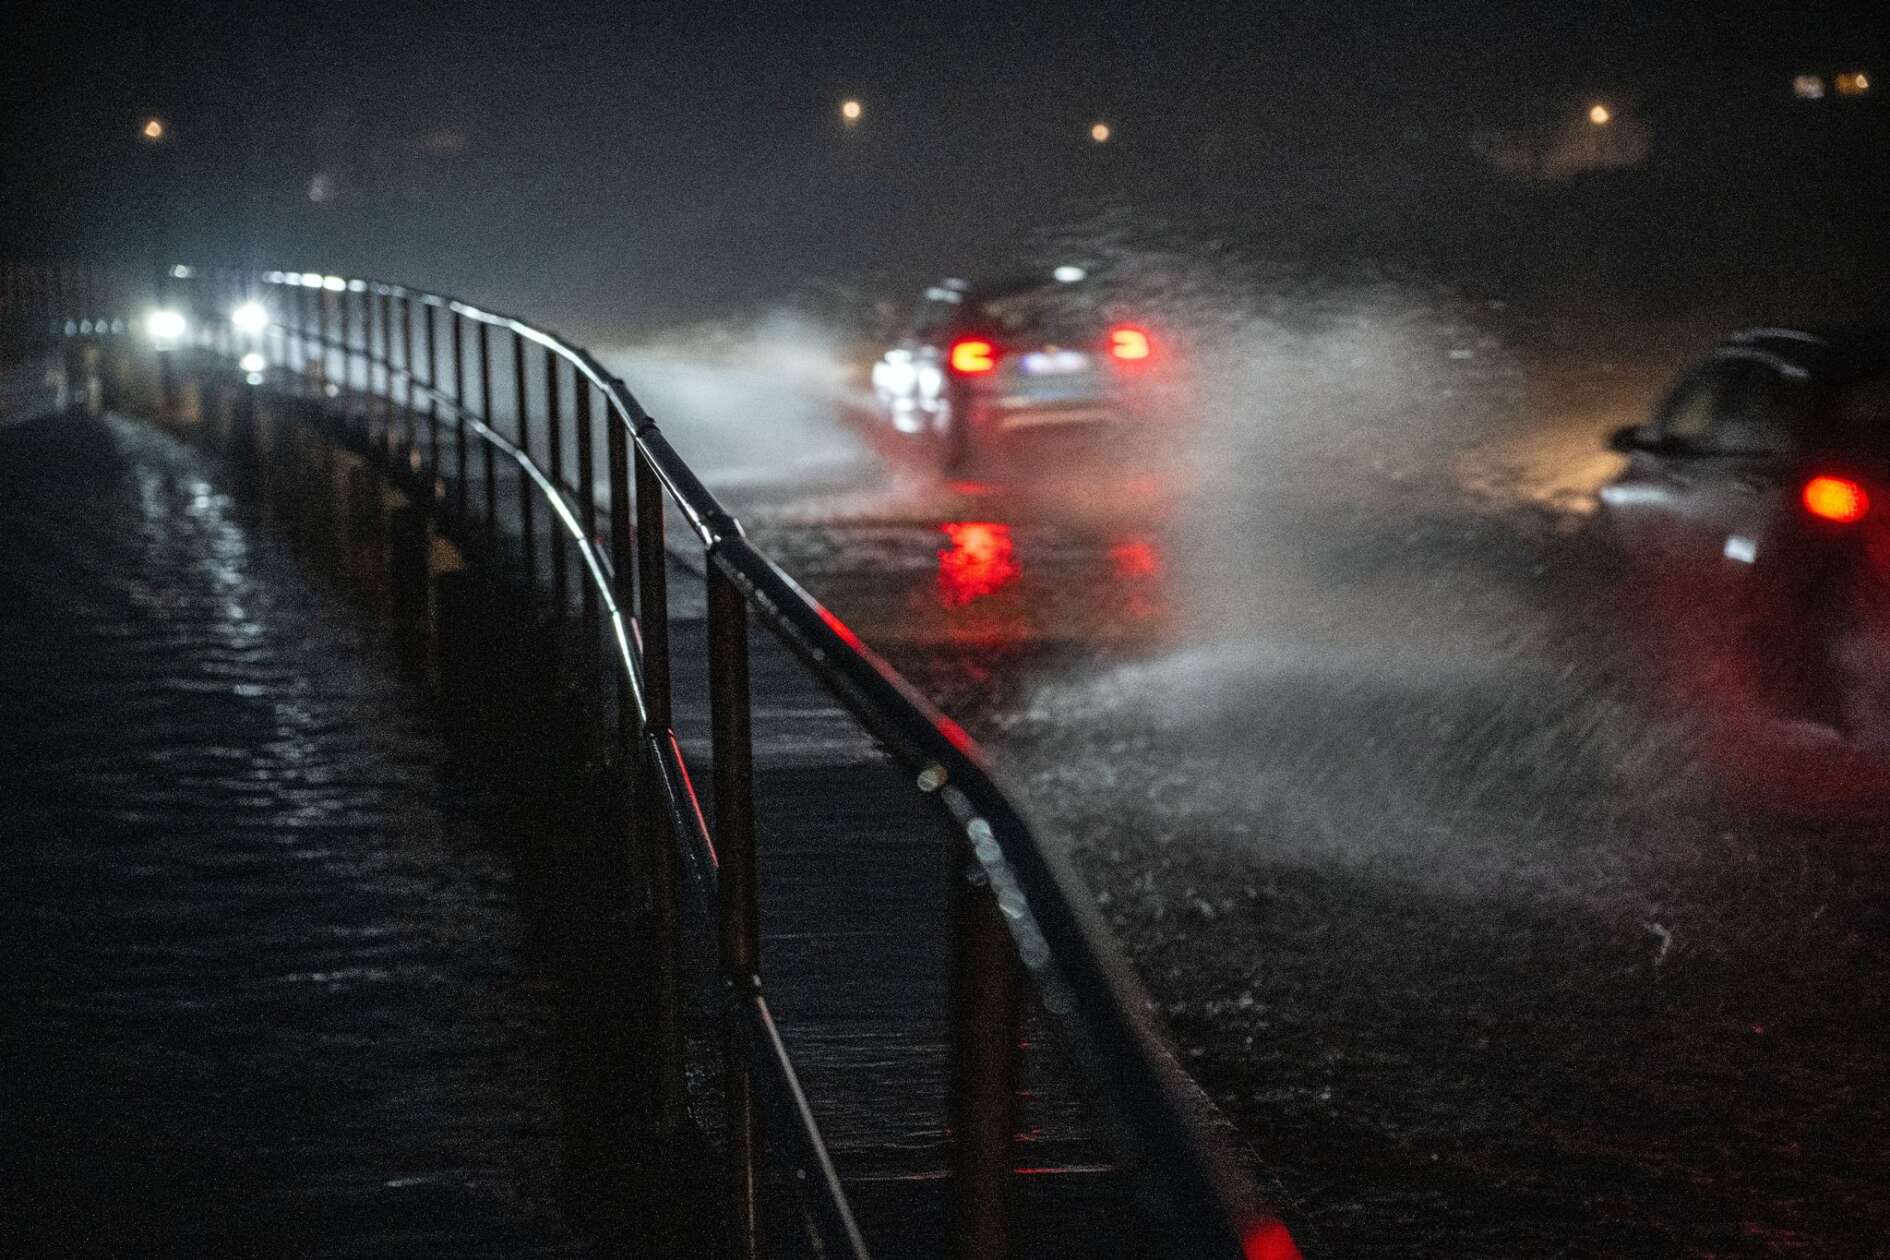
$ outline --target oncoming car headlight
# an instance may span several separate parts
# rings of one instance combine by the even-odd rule
[[[231,312],[230,319],[232,326],[240,332],[251,335],[260,334],[268,328],[271,322],[269,312],[259,303],[250,300],[238,306]]]
[[[149,337],[162,346],[182,339],[188,328],[187,320],[181,312],[170,309],[161,309],[150,312],[146,320],[146,330]]]

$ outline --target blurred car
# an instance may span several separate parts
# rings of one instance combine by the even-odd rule
[[[925,290],[895,342],[873,364],[871,376],[875,409],[896,431],[928,440],[942,469],[956,472],[980,456],[1053,435],[1115,433],[1123,426],[1170,423],[1179,409],[1179,374],[1175,345],[1086,268],[1069,265],[986,284],[947,279]]]
[[[1857,329],[1823,332],[1791,328],[1756,328],[1731,336],[1685,373],[1644,424],[1615,431],[1608,445],[1629,458],[1625,470],[1600,492],[1601,518],[1654,603],[1670,649],[1699,655],[1679,661],[1683,675],[1714,701],[1713,687],[1746,687],[1763,711],[1831,726],[1855,744],[1879,748],[1890,743],[1890,331]]]

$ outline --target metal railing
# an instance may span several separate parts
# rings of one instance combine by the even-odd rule
[[[954,887],[953,1254],[966,1260],[1009,1252],[1019,990],[1027,972],[1108,1110],[1141,1207],[1167,1253],[1176,1257],[1290,1257],[1299,1253],[1166,1047],[1147,999],[1066,857],[1041,843],[991,776],[975,743],[759,549],[677,453],[632,393],[583,349],[520,320],[399,285],[307,273],[198,271],[177,267],[143,292],[187,301],[201,315],[188,343],[229,359],[260,354],[243,368],[253,386],[272,373],[301,393],[346,404],[358,437],[401,474],[458,538],[498,559],[504,518],[515,527],[522,580],[545,588],[555,612],[580,619],[580,642],[607,652],[616,683],[618,763],[629,779],[633,847],[645,865],[653,909],[657,1065],[654,1108],[659,1137],[674,1138],[688,1121],[679,961],[679,857],[702,872],[716,908],[719,966],[728,1001],[724,1067],[729,1157],[728,1208],[740,1257],[761,1252],[763,1163],[771,1147],[795,1172],[810,1220],[832,1252],[865,1258],[869,1252],[768,1003],[758,937],[756,828],[750,724],[749,619],[760,622],[885,747],[963,846]],[[714,826],[708,824],[674,729],[667,503],[677,511],[702,556],[707,588],[707,653]],[[105,283],[92,290],[10,267],[0,273],[0,313],[49,333],[120,332],[140,315],[122,300],[140,287]],[[262,301],[271,315],[267,330],[245,335],[226,315],[245,301]],[[78,315],[63,293],[112,293],[114,309]],[[605,476],[596,477],[595,416],[605,427]],[[501,489],[500,467],[516,470],[517,495]],[[567,444],[576,448],[575,486],[564,468]]]

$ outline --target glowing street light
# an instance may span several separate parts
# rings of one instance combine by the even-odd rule
[[[154,143],[162,140],[167,133],[167,129],[161,120],[154,117],[147,120],[141,128],[141,133],[146,140]]]
[[[1107,124],[1099,121],[1092,125],[1089,131],[1090,137],[1094,143],[1100,144],[1108,142],[1112,135],[1112,130]]]
[[[844,125],[851,127],[857,124],[862,117],[863,109],[861,102],[856,99],[848,99],[841,104],[840,111]]]
[[[1612,120],[1613,116],[1611,112],[1604,104],[1595,103],[1588,112],[1588,118],[1592,125],[1599,127],[1608,125]]]

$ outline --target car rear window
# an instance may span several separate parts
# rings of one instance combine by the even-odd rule
[[[1104,324],[1097,291],[1089,284],[1050,283],[998,293],[977,300],[973,308],[979,323],[1004,336],[1074,339],[1098,335]]]

